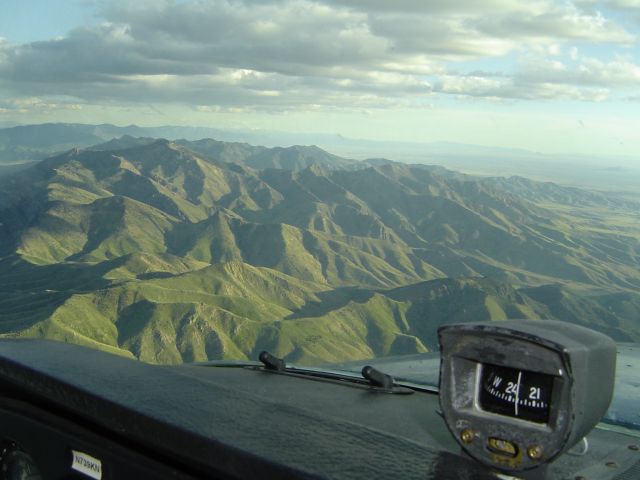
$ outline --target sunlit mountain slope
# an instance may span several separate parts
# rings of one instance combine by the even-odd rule
[[[590,325],[621,340],[640,339],[640,238],[639,205],[616,197],[517,178],[480,178],[461,175],[438,167],[412,166],[383,161],[357,165],[313,147],[274,149],[213,141],[189,142],[126,138],[86,150],[75,149],[0,178],[0,335],[41,336],[90,345],[153,362],[169,363],[220,358],[255,358],[261,348],[300,362],[339,361],[375,356],[422,352],[435,347],[436,326],[446,322],[508,318],[555,318]]]

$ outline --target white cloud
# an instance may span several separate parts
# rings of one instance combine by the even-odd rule
[[[578,59],[579,51],[577,47],[574,46],[570,48],[569,53],[569,58],[574,61]]]
[[[621,88],[635,88],[640,89],[640,66],[623,58],[616,58],[607,62],[592,58],[583,58],[571,69],[556,61],[548,61],[528,62],[518,74],[517,77],[528,82],[540,82],[572,85],[580,87]]]
[[[498,99],[553,100],[604,101],[614,97],[624,98],[624,92],[640,92],[640,66],[623,57],[619,57],[606,61],[585,57],[579,58],[576,51],[575,62],[565,63],[555,57],[549,58],[539,54],[527,55],[513,74],[508,76],[479,72],[467,75],[442,75],[434,86],[434,92]]]
[[[488,16],[479,20],[477,24],[478,29],[486,34],[503,37],[555,42],[559,40],[577,40],[593,42],[612,43],[631,45],[637,41],[637,36],[611,20],[605,18],[601,12],[586,13],[571,4],[551,5],[532,15],[522,15],[516,12]]]
[[[15,46],[0,38],[0,88],[11,98],[37,97],[52,105],[91,103],[179,103],[199,108],[284,110],[298,108],[374,108],[425,104],[435,93],[490,98],[600,100],[616,94],[613,90],[637,88],[637,65],[621,57],[602,60],[581,58],[574,44],[594,42],[627,45],[637,40],[635,36],[602,14],[546,0],[524,2],[513,0],[373,0],[365,3],[357,0],[259,0],[175,2],[169,0],[136,2],[110,1],[103,12],[104,22],[96,27],[77,28],[61,38]],[[456,74],[458,62],[499,59],[506,55],[524,56],[527,64],[512,72],[509,66],[494,74]],[[628,9],[633,0],[609,0]],[[51,97],[71,97],[68,102],[51,101]]]
[[[606,0],[605,3],[609,8],[613,8],[627,10],[636,10],[640,11],[640,0]]]
[[[435,92],[474,97],[480,97],[497,100],[572,100],[596,102],[605,100],[609,98],[609,91],[603,88],[593,89],[584,89],[570,85],[558,84],[547,82],[528,82],[510,78],[491,78],[475,76],[444,76],[434,87]]]
[[[62,110],[81,110],[84,106],[74,102],[73,99],[60,97],[51,99],[45,99],[38,97],[20,97],[7,100],[0,101],[0,112],[5,113],[26,113],[35,111],[48,112]]]

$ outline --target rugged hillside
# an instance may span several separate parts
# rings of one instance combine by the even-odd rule
[[[237,163],[261,170],[269,168],[289,170],[301,170],[314,165],[330,170],[346,168],[356,168],[360,162],[345,159],[329,153],[316,146],[303,146],[297,145],[285,148],[279,147],[271,148],[251,146],[245,143],[222,142],[211,139],[204,139],[196,141],[179,140],[175,142],[197,153],[226,162]]]
[[[86,344],[155,362],[176,362],[223,358],[254,358],[264,348],[299,362],[339,361],[383,355],[420,352],[434,347],[436,327],[445,322],[513,318],[555,318],[594,326],[621,340],[640,340],[640,225],[637,204],[589,192],[519,179],[478,179],[438,168],[372,161],[373,166],[355,169],[315,147],[273,149],[205,140],[196,142],[125,138],[87,150],[74,149],[17,172],[0,176],[0,335],[41,336]]]

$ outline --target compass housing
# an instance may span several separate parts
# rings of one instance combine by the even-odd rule
[[[564,322],[537,320],[511,320],[500,322],[484,322],[443,326],[438,330],[441,353],[440,380],[440,403],[447,426],[465,452],[485,464],[510,472],[539,468],[555,459],[585,436],[600,421],[612,399],[615,375],[616,346],[609,337],[586,328]]]

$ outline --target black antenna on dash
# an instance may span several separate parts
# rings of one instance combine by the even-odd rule
[[[393,378],[389,375],[385,374],[371,366],[364,366],[361,372],[363,377],[368,380],[373,386],[387,390],[392,390],[393,386]]]
[[[276,357],[272,355],[266,351],[262,351],[259,355],[259,361],[264,364],[265,369],[269,370],[280,371],[286,371],[286,365],[283,359]]]

